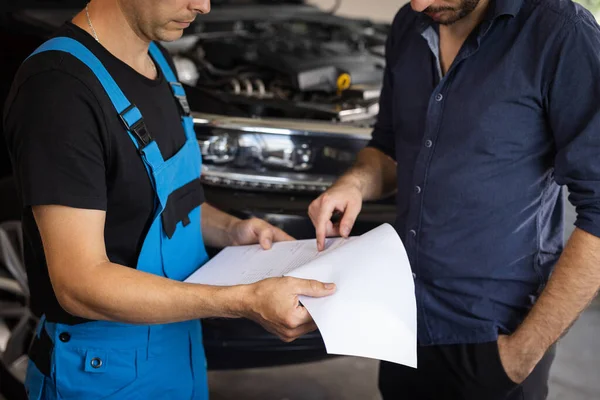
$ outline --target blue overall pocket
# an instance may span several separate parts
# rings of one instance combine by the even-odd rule
[[[111,399],[124,398],[119,394],[134,383],[137,377],[137,349],[119,350],[114,349],[84,348],[71,348],[67,346],[60,346],[55,350],[56,374],[56,386],[59,397],[66,400],[73,399],[95,398],[102,399]]]
[[[163,272],[166,277],[176,280],[183,280],[208,260],[207,254],[202,240],[201,223],[201,205],[204,201],[204,193],[199,179],[195,179],[187,184],[171,193],[161,216],[163,228],[162,239]]]
[[[192,222],[190,214],[196,208],[203,204],[205,200],[204,191],[200,179],[197,178],[172,192],[168,197],[167,202],[161,216],[164,232],[169,239],[172,239],[177,229],[186,227]]]

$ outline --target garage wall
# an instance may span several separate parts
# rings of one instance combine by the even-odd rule
[[[401,6],[408,2],[405,0],[341,0],[341,5],[337,13],[340,15],[345,15],[382,21],[391,21],[394,16]],[[329,9],[335,5],[336,0],[309,0],[309,2],[325,9]]]

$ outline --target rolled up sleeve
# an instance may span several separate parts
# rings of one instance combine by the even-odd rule
[[[564,35],[559,45],[554,72],[547,91],[547,99],[548,120],[556,145],[556,156],[554,162],[556,183],[566,185],[569,191],[569,200],[576,208],[577,217],[575,225],[579,228],[600,238],[600,29],[591,15],[584,14]]]

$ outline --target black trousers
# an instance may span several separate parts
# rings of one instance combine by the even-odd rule
[[[542,400],[547,399],[549,371],[555,355],[554,345],[545,355],[528,378],[520,385],[515,384],[507,375],[502,366],[496,341],[487,343],[431,346],[418,346],[418,369],[381,361],[379,375],[379,388],[384,400]]]

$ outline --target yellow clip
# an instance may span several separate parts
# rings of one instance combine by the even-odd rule
[[[340,93],[345,90],[346,90],[350,87],[351,83],[351,76],[347,73],[343,73],[338,76],[337,81],[337,85],[338,93]]]

